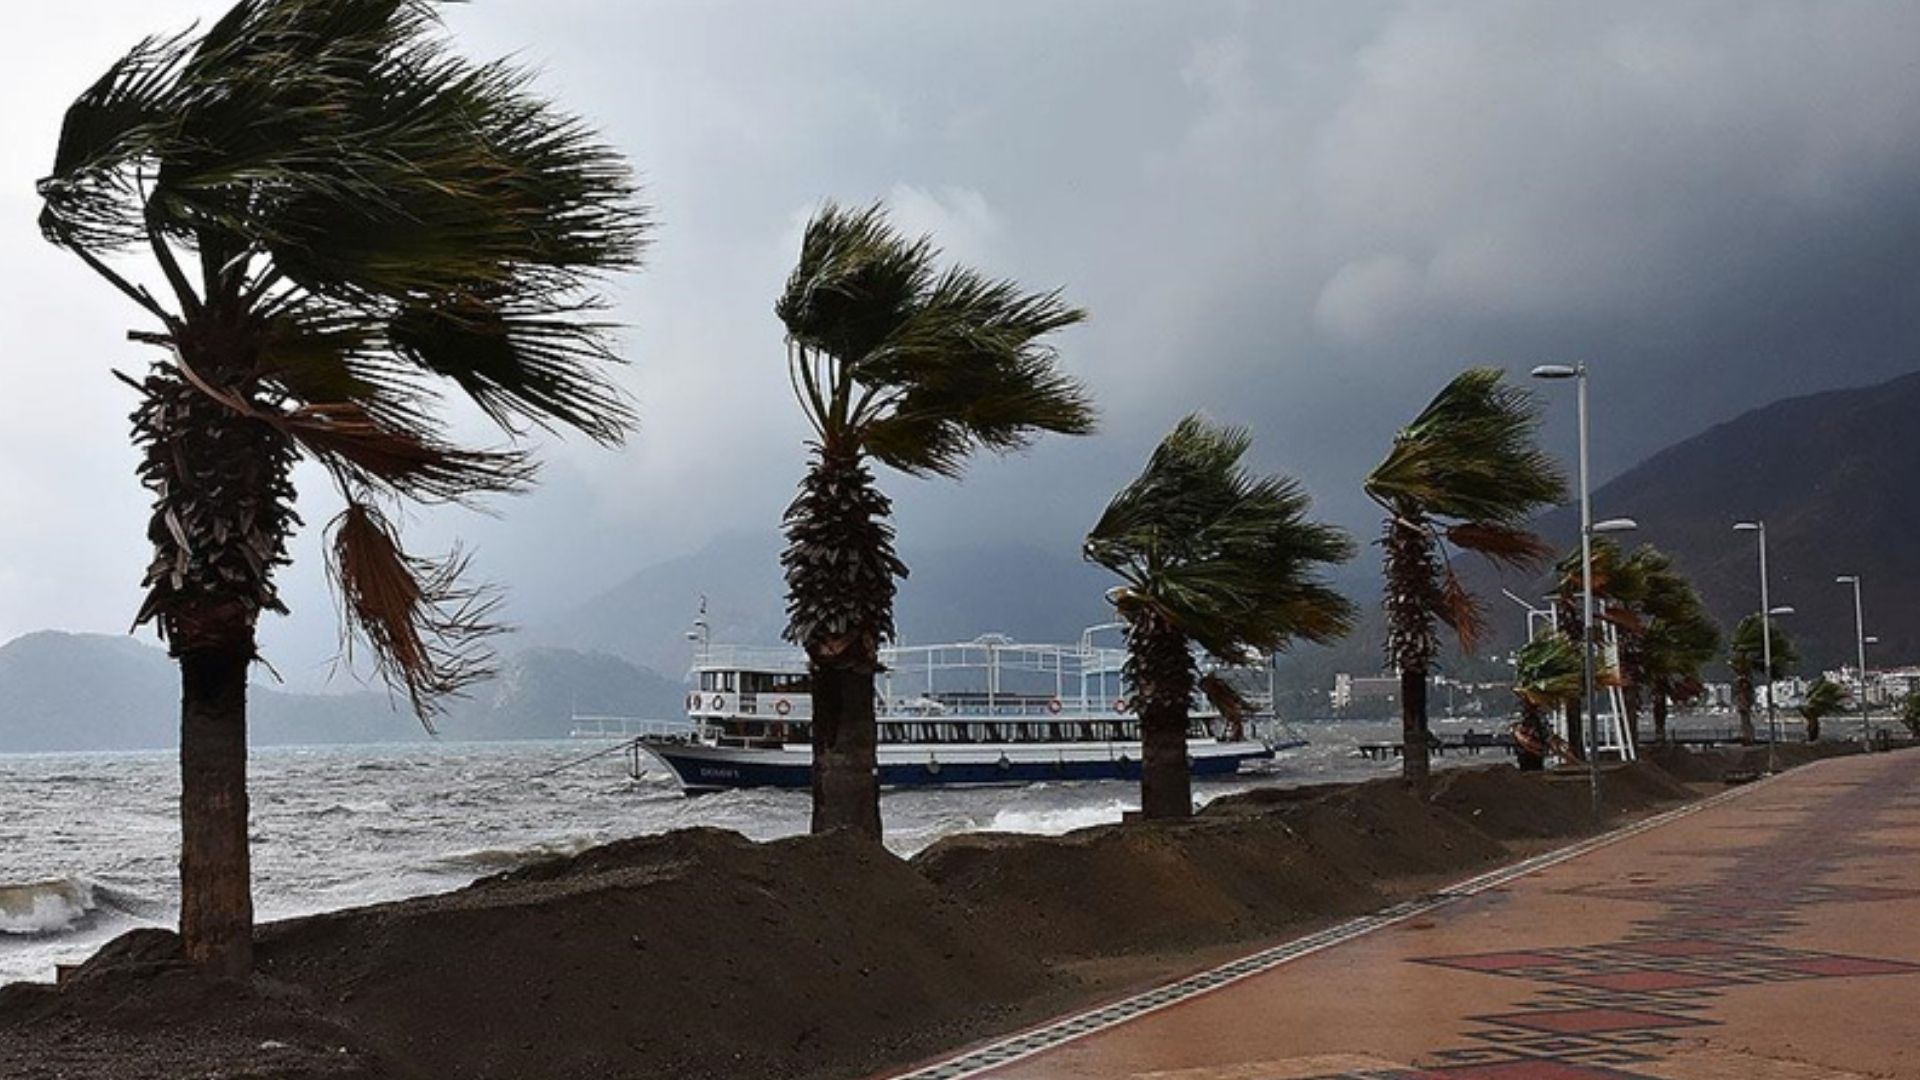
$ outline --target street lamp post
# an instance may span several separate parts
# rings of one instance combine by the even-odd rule
[[[1588,370],[1585,364],[1569,365],[1537,365],[1531,371],[1532,377],[1548,380],[1575,379],[1576,385],[1578,436],[1578,473],[1581,525],[1583,691],[1587,737],[1571,730],[1569,742],[1587,757],[1592,811],[1596,821],[1602,813],[1597,765],[1598,735],[1595,703],[1594,640],[1594,606],[1592,582],[1592,537],[1598,533],[1630,530],[1637,527],[1630,519],[1614,519],[1596,525],[1592,519],[1590,496]]]
[[[1865,649],[1868,639],[1864,632],[1862,597],[1862,581],[1860,575],[1844,575],[1836,578],[1837,583],[1852,585],[1855,609],[1859,692],[1859,702],[1863,725],[1863,739],[1869,753],[1873,748],[1870,710],[1868,699],[1867,673],[1865,657]]]
[[[1776,762],[1777,727],[1774,686],[1774,673],[1771,644],[1771,618],[1794,614],[1795,609],[1790,606],[1775,607],[1770,604],[1765,521],[1757,520],[1738,522],[1734,525],[1735,531],[1756,532],[1758,540],[1763,648],[1763,670],[1767,691],[1766,696],[1767,720],[1769,729],[1768,760],[1769,772],[1777,771]]]

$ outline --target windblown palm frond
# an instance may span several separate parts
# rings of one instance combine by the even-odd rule
[[[1786,677],[1799,660],[1796,646],[1776,620],[1767,624],[1770,634],[1763,633],[1761,616],[1754,614],[1743,618],[1736,628],[1729,645],[1728,663],[1736,675],[1752,679],[1770,678],[1776,680]],[[1771,636],[1772,670],[1764,674],[1766,652],[1763,647],[1763,638]]]
[[[1453,379],[1397,437],[1389,454],[1369,475],[1364,485],[1370,496],[1387,508],[1414,507],[1422,516],[1486,526],[1524,527],[1541,507],[1564,499],[1565,481],[1559,466],[1535,444],[1540,412],[1532,394],[1506,383],[1499,368],[1472,368]]]
[[[504,63],[473,64],[450,53],[429,0],[243,0],[202,33],[147,39],[110,67],[66,112],[52,171],[39,185],[44,236],[76,254],[160,324],[136,337],[170,351],[143,386],[168,400],[177,386],[224,410],[226,425],[261,429],[328,469],[351,505],[336,532],[336,568],[347,615],[418,707],[478,668],[453,653],[413,647],[400,622],[368,621],[367,597],[395,595],[396,573],[412,575],[411,622],[432,638],[431,610],[446,611],[444,630],[481,625],[466,604],[437,609],[432,598],[457,596],[444,576],[462,560],[428,566],[398,552],[368,557],[394,530],[368,500],[458,501],[526,486],[533,469],[524,451],[460,447],[435,416],[442,393],[470,398],[511,437],[531,426],[573,429],[606,444],[621,440],[635,415],[609,374],[617,360],[596,287],[604,274],[637,266],[648,223],[624,161],[581,122],[531,93],[528,73]],[[238,578],[200,575],[204,594],[242,588],[253,611],[273,606],[263,571]],[[233,531],[227,526],[161,546],[188,565],[212,559]],[[198,594],[186,586],[151,593],[142,614],[163,623]],[[159,295],[115,268],[110,259],[143,251],[165,284]],[[160,495],[200,481],[162,471],[146,477]]]
[[[1804,718],[1816,724],[1825,717],[1842,709],[1851,698],[1849,692],[1838,684],[1822,677],[1810,684],[1798,710]]]
[[[775,309],[787,331],[793,386],[823,448],[829,454],[868,455],[907,474],[957,476],[975,450],[1006,452],[1026,447],[1039,433],[1086,434],[1093,429],[1094,413],[1083,387],[1062,372],[1048,337],[1085,319],[1085,313],[1066,304],[1057,292],[1031,293],[964,268],[935,272],[939,252],[926,237],[908,241],[897,233],[878,204],[855,212],[829,204],[808,224],[800,258]]]
[[[1543,710],[1553,710],[1579,699],[1584,689],[1583,659],[1578,643],[1561,633],[1555,632],[1541,635],[1516,651],[1514,691],[1521,699]]]
[[[1279,648],[1296,639],[1327,643],[1349,632],[1353,606],[1319,578],[1319,567],[1351,559],[1355,548],[1343,530],[1308,519],[1309,499],[1291,478],[1253,476],[1240,464],[1251,440],[1245,429],[1215,427],[1196,415],[1184,419],[1153,453],[1144,471],[1114,498],[1086,539],[1085,557],[1119,575],[1125,583],[1117,602],[1123,616],[1144,607],[1218,658],[1235,664]]]

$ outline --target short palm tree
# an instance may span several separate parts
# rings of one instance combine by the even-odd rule
[[[1739,716],[1741,742],[1751,744],[1755,739],[1753,714],[1757,699],[1757,685],[1763,681],[1770,684],[1786,676],[1798,660],[1796,647],[1777,622],[1768,622],[1770,633],[1764,633],[1761,615],[1747,615],[1738,625],[1729,644],[1728,663],[1734,675],[1734,703]],[[1766,667],[1762,636],[1771,639],[1772,668],[1762,673]]]
[[[273,581],[296,523],[291,468],[302,457],[321,464],[347,505],[329,528],[330,567],[348,625],[370,647],[380,672],[427,720],[440,700],[487,673],[485,638],[494,628],[488,595],[460,583],[461,557],[432,562],[402,550],[390,508],[402,501],[456,502],[522,487],[532,475],[525,451],[463,448],[433,418],[442,393],[462,394],[510,432],[518,422],[577,429],[607,444],[621,440],[633,416],[605,370],[614,357],[603,325],[590,318],[599,273],[636,266],[645,225],[623,161],[577,120],[527,92],[527,74],[504,64],[472,65],[447,53],[432,6],[417,0],[245,0],[199,35],[145,40],[112,66],[67,109],[52,172],[40,184],[44,236],[75,254],[155,321],[132,338],[163,350],[134,388],[133,439],[143,452],[138,475],[154,497],[141,623],[155,622],[182,670],[182,939],[193,961],[236,974],[250,967],[252,914],[247,830],[246,691],[259,614],[284,611]],[[114,264],[137,253],[149,258],[160,285],[152,289]]]
[[[1114,572],[1124,583],[1110,594],[1125,629],[1129,654],[1124,673],[1140,722],[1143,741],[1141,787],[1144,818],[1183,818],[1193,812],[1187,746],[1190,707],[1201,682],[1195,648],[1225,665],[1240,665],[1282,649],[1297,639],[1330,643],[1351,629],[1353,606],[1321,580],[1320,568],[1352,558],[1354,546],[1343,530],[1308,519],[1309,499],[1291,478],[1253,476],[1241,463],[1251,441],[1246,429],[1215,426],[1199,416],[1188,416],[1158,445],[1142,473],[1116,495],[1085,540],[1085,558]]]
[[[1699,669],[1718,652],[1718,631],[1706,614],[1696,591],[1667,554],[1649,544],[1627,552],[1607,537],[1592,541],[1592,583],[1597,605],[1597,620],[1613,627],[1619,646],[1620,678],[1630,737],[1637,738],[1641,709],[1651,700],[1655,714],[1655,740],[1664,741],[1668,711],[1676,689],[1696,693]],[[1582,608],[1580,554],[1577,548],[1559,563],[1556,602],[1562,625],[1577,637]],[[1574,702],[1569,709],[1570,721],[1579,717],[1584,702]]]
[[[1721,634],[1694,588],[1683,580],[1676,585],[1671,584],[1661,611],[1648,620],[1640,641],[1639,672],[1651,701],[1655,741],[1663,743],[1668,739],[1668,724],[1671,706],[1697,700],[1705,692],[1704,669],[1721,651]]]
[[[829,203],[806,226],[799,259],[775,308],[785,327],[792,387],[813,430],[812,464],[784,518],[788,544],[781,558],[789,591],[787,636],[809,654],[813,703],[813,830],[845,828],[880,836],[874,692],[879,646],[892,636],[895,579],[908,573],[894,551],[890,501],[875,487],[870,460],[912,475],[959,476],[973,452],[1020,450],[1042,433],[1086,434],[1094,428],[1094,412],[1084,388],[1061,372],[1049,337],[1086,317],[1054,293],[1029,293],[966,268],[935,270],[939,253],[927,238],[908,240],[893,230],[881,206],[849,211]]]
[[[1536,512],[1565,498],[1565,481],[1557,465],[1536,445],[1539,413],[1531,394],[1506,383],[1499,369],[1473,367],[1453,379],[1395,439],[1391,451],[1366,479],[1365,490],[1388,514],[1381,543],[1385,554],[1388,658],[1400,673],[1405,778],[1423,791],[1428,779],[1427,680],[1440,647],[1437,625],[1452,628],[1464,649],[1471,651],[1486,626],[1478,603],[1457,578],[1448,555],[1449,546],[1480,554],[1496,562],[1518,567],[1536,566],[1550,550],[1527,526]]]
[[[1840,685],[1822,677],[1814,681],[1809,687],[1799,708],[1800,713],[1805,723],[1806,739],[1809,744],[1820,740],[1821,723],[1825,717],[1841,710],[1852,696]]]
[[[1578,642],[1555,629],[1530,641],[1516,652],[1513,690],[1520,703],[1521,718],[1516,727],[1521,749],[1517,759],[1522,770],[1537,771],[1544,766],[1544,750],[1553,745],[1555,737],[1547,720],[1549,714],[1572,706],[1583,694],[1585,680],[1583,660]]]

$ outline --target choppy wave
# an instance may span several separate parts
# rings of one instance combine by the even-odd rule
[[[35,936],[59,934],[75,928],[89,920],[99,907],[100,900],[94,883],[84,878],[68,877],[23,884],[0,886],[0,934]]]
[[[518,847],[487,847],[452,853],[431,861],[432,869],[442,872],[468,875],[494,873],[512,869],[545,859],[576,855],[600,843],[600,837],[578,835],[558,838]]]

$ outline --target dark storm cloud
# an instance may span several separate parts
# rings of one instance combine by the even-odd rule
[[[1068,546],[1158,435],[1191,408],[1255,426],[1261,462],[1299,473],[1332,515],[1371,532],[1358,481],[1400,423],[1459,365],[1584,358],[1595,367],[1596,451],[1604,474],[1739,410],[1787,393],[1867,381],[1920,365],[1920,213],[1911,179],[1920,165],[1920,82],[1910,58],[1920,7],[1802,2],[1590,4],[922,3],[633,3],[491,0],[453,10],[452,26],[469,53],[517,52],[544,69],[543,88],[600,124],[640,167],[662,224],[648,270],[620,287],[645,429],[621,454],[557,447],[546,492],[502,506],[502,519],[428,518],[427,535],[477,540],[486,569],[515,587],[521,612],[553,611],[643,563],[735,530],[772,527],[799,471],[802,430],[786,389],[772,304],[806,214],[824,198],[888,198],[903,225],[931,231],[954,255],[1035,286],[1061,286],[1094,317],[1060,344],[1104,405],[1104,434],[981,465],[962,486],[891,481],[904,530],[958,544],[990,535]],[[6,101],[5,306],[16,349],[0,414],[0,481],[28,514],[0,527],[0,637],[43,624],[113,628],[130,607],[142,526],[108,362],[133,363],[119,334],[132,314],[32,235],[27,182],[43,167],[62,104],[126,41],[215,11],[214,4],[95,2],[21,38],[62,43],[16,69]],[[303,616],[275,631],[303,666],[331,634],[311,535],[291,589]]]

